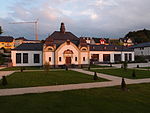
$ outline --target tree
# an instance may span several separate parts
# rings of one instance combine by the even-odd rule
[[[3,64],[4,62],[4,58],[1,52],[0,57],[0,64]]]
[[[3,32],[1,25],[0,28],[0,34],[4,33]]]
[[[49,71],[50,67],[49,63],[47,62],[46,61],[44,65],[44,69],[47,73]]]
[[[123,66],[124,70],[127,70],[128,65],[126,60],[124,63],[123,61]]]

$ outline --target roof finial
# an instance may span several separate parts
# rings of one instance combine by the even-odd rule
[[[65,26],[63,22],[61,24],[60,31],[61,33],[65,33]]]

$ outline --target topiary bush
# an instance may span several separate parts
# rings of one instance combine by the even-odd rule
[[[7,80],[5,76],[2,76],[2,85],[5,86],[8,84]]]
[[[121,87],[121,88],[124,92],[126,89],[126,84],[124,78],[122,78]]]
[[[94,78],[94,80],[98,80],[98,77],[96,72],[94,72],[93,80]]]
[[[132,75],[133,78],[137,77],[136,76],[135,70],[133,70]]]

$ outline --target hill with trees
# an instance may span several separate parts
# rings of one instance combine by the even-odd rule
[[[126,35],[125,34],[125,38],[129,38],[132,39],[133,42],[139,44],[137,43],[150,42],[150,30],[144,29],[142,30],[130,32]]]

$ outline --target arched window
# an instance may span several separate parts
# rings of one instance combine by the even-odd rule
[[[53,48],[48,48],[48,51],[53,51]]]
[[[85,48],[80,49],[83,51],[87,51],[87,49]]]

